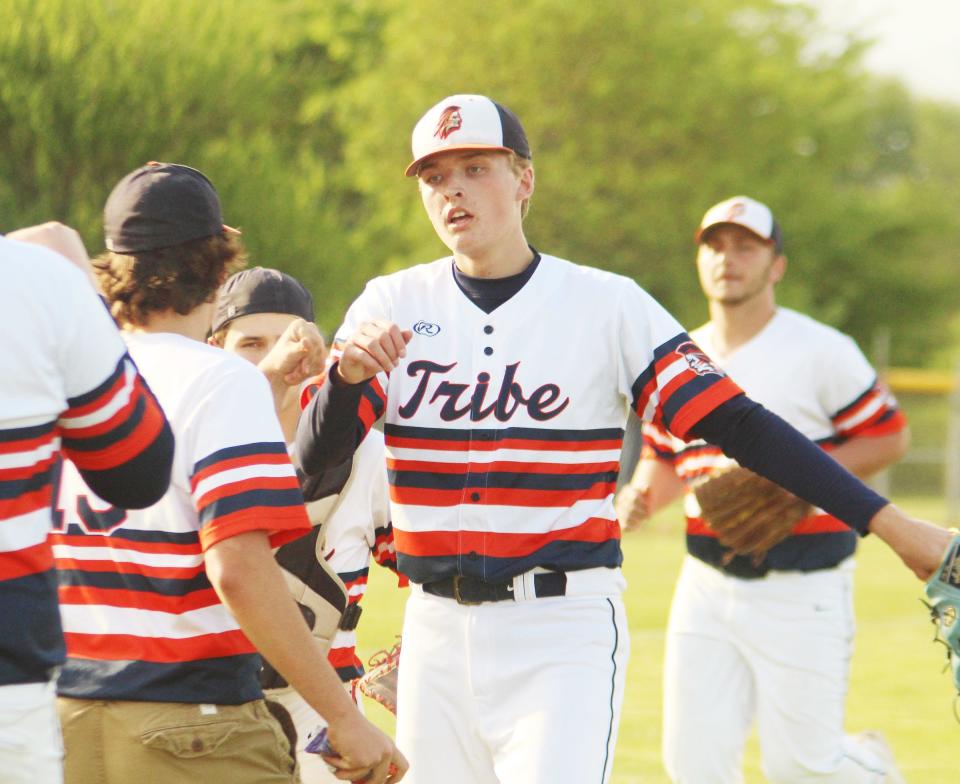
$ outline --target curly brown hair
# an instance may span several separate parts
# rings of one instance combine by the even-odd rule
[[[181,315],[187,315],[202,303],[212,301],[226,277],[246,265],[246,251],[237,235],[224,232],[171,247],[130,254],[124,254],[108,251],[95,258],[92,263],[101,291],[106,297],[112,314],[121,326],[146,326],[151,313],[171,310]]]

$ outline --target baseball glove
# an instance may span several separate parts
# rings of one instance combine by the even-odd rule
[[[395,715],[397,710],[397,686],[400,660],[401,642],[399,638],[397,642],[389,651],[383,650],[373,655],[368,664],[369,670],[357,680],[357,687],[361,693],[378,702]]]
[[[732,551],[723,559],[726,564],[736,555],[749,556],[755,565],[759,565],[771,548],[788,536],[798,521],[812,513],[811,505],[774,483],[745,468],[737,466],[714,475],[695,487],[694,491],[703,517],[717,535],[718,541]]]
[[[931,603],[927,604],[937,630],[936,639],[946,644],[948,662],[952,669],[955,688],[960,692],[960,623],[957,618],[960,614],[960,535],[955,535],[937,571],[925,586],[925,593]]]

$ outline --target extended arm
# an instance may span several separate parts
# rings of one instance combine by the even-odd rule
[[[691,429],[691,435],[715,444],[741,465],[765,477],[842,520],[863,535],[873,531],[892,548],[918,577],[925,580],[935,571],[950,540],[948,531],[908,516],[861,482],[824,451],[784,421],[745,396],[738,396],[717,407]]]
[[[335,672],[306,625],[289,594],[281,572],[274,560],[267,535],[264,531],[253,531],[222,540],[208,549],[205,558],[208,577],[221,599],[235,617],[246,635],[297,692],[328,722],[331,743],[341,756],[342,771],[354,778],[380,784],[385,781],[391,762],[398,767],[399,774],[390,780],[398,782],[407,768],[406,761],[387,736],[367,721],[344,690]]]

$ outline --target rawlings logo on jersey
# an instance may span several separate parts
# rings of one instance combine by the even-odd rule
[[[462,119],[459,106],[449,106],[444,109],[439,118],[434,132],[434,136],[442,140],[446,139],[450,134],[458,130],[462,127]]]
[[[411,377],[418,379],[416,387],[408,400],[399,407],[398,414],[407,420],[415,415],[426,399],[427,405],[440,404],[440,417],[445,421],[454,421],[468,416],[471,421],[481,421],[492,415],[500,422],[508,422],[519,408],[524,407],[532,420],[545,421],[558,416],[570,402],[569,396],[560,400],[561,392],[558,385],[550,383],[541,385],[527,395],[516,378],[520,362],[506,366],[497,394],[488,403],[487,396],[490,390],[491,374],[480,371],[474,384],[458,383],[442,378],[456,367],[456,362],[444,365],[426,360],[417,360],[408,364],[406,373]],[[428,389],[432,389],[432,394],[427,398]]]
[[[690,367],[696,374],[701,376],[711,374],[723,376],[725,374],[716,367],[710,358],[693,342],[687,341],[677,346],[675,352],[684,357]]]
[[[441,330],[439,325],[423,321],[419,321],[412,328],[415,333],[427,336],[436,336]]]

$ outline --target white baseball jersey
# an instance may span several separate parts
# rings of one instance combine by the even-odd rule
[[[712,324],[707,323],[690,335],[750,396],[828,451],[853,437],[865,435],[876,436],[899,431],[907,425],[892,395],[878,382],[876,373],[851,338],[800,313],[780,307],[769,323],[749,341],[727,357],[722,357],[714,345]],[[696,439],[686,444],[657,425],[644,426],[645,452],[672,463],[689,488],[685,497],[688,548],[692,554],[712,564],[721,566],[722,550],[714,534],[702,517],[691,487],[695,480],[732,464],[716,447]],[[766,561],[769,568],[807,571],[836,565],[855,550],[857,536],[844,523],[820,510],[797,524],[792,536],[772,549]],[[746,568],[746,564],[738,562],[736,569]]]
[[[285,446],[266,379],[251,363],[229,353],[173,333],[130,333],[126,338],[131,352],[167,414],[177,440],[170,489],[158,503],[142,511],[113,508],[91,493],[71,466],[66,466],[59,501],[63,524],[52,537],[60,583],[60,596],[68,656],[58,684],[61,695],[89,699],[118,699],[225,704],[237,704],[261,697],[258,655],[212,587],[205,572],[204,551],[224,539],[254,530],[267,530],[274,547],[306,533],[310,528],[298,482]]]
[[[114,324],[83,274],[66,260],[49,250],[0,237],[0,338],[4,347],[0,354],[0,597],[4,606],[0,618],[0,685],[48,680],[51,670],[64,659],[52,556],[48,540],[54,479],[60,462],[61,448],[85,469],[109,470],[138,454],[155,439],[163,426],[163,415],[137,373]]]
[[[357,414],[366,428],[383,415],[393,524],[400,571],[419,584],[461,573],[491,581],[505,580],[538,567],[567,571],[611,566],[611,580],[621,562],[620,533],[612,503],[628,406],[644,419],[659,421],[680,437],[714,408],[741,390],[708,362],[677,323],[656,301],[629,279],[545,255],[523,288],[489,315],[475,306],[456,285],[451,257],[375,279],[351,307],[335,340],[334,350],[366,320],[387,319],[415,333],[399,366],[388,376],[382,373],[367,386]]]

